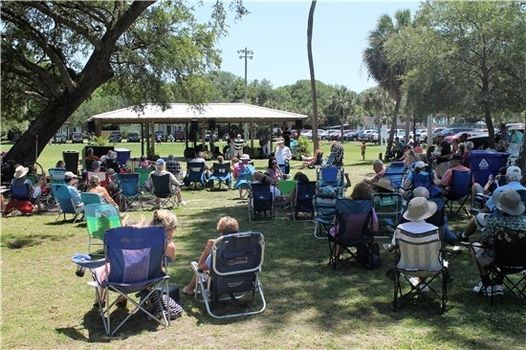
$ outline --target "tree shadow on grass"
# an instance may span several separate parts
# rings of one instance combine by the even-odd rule
[[[39,234],[35,234],[37,235],[32,235],[19,238],[9,238],[9,236],[2,236],[2,245],[10,249],[20,249],[30,247],[41,244],[45,243],[46,240],[53,241],[60,241],[69,238],[75,234],[61,235]]]

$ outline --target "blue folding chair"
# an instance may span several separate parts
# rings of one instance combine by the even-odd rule
[[[51,183],[52,184],[64,184],[65,182],[65,174],[66,170],[62,168],[51,168],[47,170],[50,177]]]
[[[134,203],[138,203],[140,208],[142,209],[142,205],[141,194],[139,191],[139,173],[125,173],[123,174],[119,174],[119,178],[121,186],[121,201],[123,201],[122,205],[127,211]]]
[[[163,326],[169,326],[170,322],[162,304],[162,297],[157,298],[156,308],[159,312],[149,310],[145,304],[160,289],[163,297],[168,294],[168,283],[169,277],[166,273],[166,266],[167,260],[165,254],[166,239],[164,227],[147,227],[143,228],[131,227],[119,227],[107,230],[104,239],[104,259],[92,261],[88,255],[78,255],[73,258],[73,262],[85,268],[91,269],[94,280],[88,284],[96,288],[96,296],[99,307],[99,313],[102,319],[105,331],[108,336],[113,336],[131,316],[141,311]],[[124,298],[136,307],[112,330],[110,317],[119,298],[115,298],[110,304],[110,292]],[[98,280],[99,275],[93,270],[99,268],[110,270],[105,280]],[[139,302],[129,296],[141,291],[145,292]]]
[[[174,176],[170,173],[167,173],[163,175],[156,175],[152,173],[151,176],[153,187],[153,192],[154,196],[160,200],[159,204],[161,208],[166,205],[170,205],[175,208],[177,205],[175,193],[174,194],[170,184],[170,176]]]
[[[249,222],[257,218],[267,218],[267,213],[269,213],[269,219],[275,218],[275,203],[272,192],[271,185],[269,184],[265,184],[251,183],[251,189],[249,193],[248,207],[249,217]]]
[[[52,184],[52,192],[54,197],[59,205],[60,211],[55,221],[59,218],[62,213],[63,217],[63,220],[66,221],[66,214],[74,214],[73,220],[74,224],[76,222],[78,214],[83,211],[82,207],[75,206],[70,193],[66,185],[60,184]]]
[[[406,170],[404,162],[400,162],[396,161],[398,162],[393,162],[389,164],[389,165],[386,169],[384,177],[390,180],[391,184],[395,190],[397,190],[401,188],[403,178],[406,172]]]
[[[245,188],[250,188],[250,185],[252,181],[252,177],[255,172],[255,168],[251,165],[248,165],[244,167],[244,168],[239,174],[236,179],[236,181],[234,185],[234,189]]]
[[[293,212],[292,214],[293,220],[298,220],[299,214],[301,213],[305,213],[309,214],[309,219],[312,219],[314,216],[314,207],[313,200],[316,193],[316,182],[312,181],[313,182],[305,182],[307,183],[298,182],[296,185],[295,195],[292,204],[292,208]]]
[[[334,226],[335,220],[336,210],[336,206],[337,196],[324,196],[319,194],[314,197],[313,203],[314,205],[314,218],[313,220],[315,224],[314,233],[314,237],[317,239],[326,239],[330,227]]]
[[[214,163],[212,169],[213,171],[211,175],[208,180],[211,184],[211,189],[215,189],[217,190],[221,189],[222,184],[225,184],[229,189],[231,185],[230,163],[228,162],[226,163]],[[217,183],[214,187],[214,182],[215,180]]]
[[[203,189],[206,185],[205,168],[205,164],[201,163],[189,162],[187,165],[188,172],[184,180],[184,184],[189,187],[193,184],[196,190],[200,185]]]
[[[446,202],[446,206],[449,210],[449,216],[453,217],[459,214],[459,212],[463,209],[468,216],[470,216],[470,212],[466,207],[466,205],[470,199],[471,193],[471,187],[472,175],[471,171],[463,171],[453,170],[452,174],[451,183],[449,187],[449,192],[445,194]],[[458,208],[454,210],[455,203],[458,204]]]
[[[89,204],[103,204],[103,203],[100,196],[96,193],[86,192],[81,192],[80,197],[81,195],[81,200],[84,205],[85,206]]]
[[[373,207],[373,200],[353,200],[346,198],[342,198],[336,200],[336,210],[335,235],[328,234],[328,238],[330,253],[329,263],[335,270],[339,262],[341,254],[346,251],[350,254],[350,257],[362,263],[367,262],[359,255],[369,249],[374,240],[373,236],[370,233],[370,225]],[[356,251],[350,249],[354,247]]]

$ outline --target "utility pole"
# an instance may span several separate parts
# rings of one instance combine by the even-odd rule
[[[237,52],[240,56],[239,57],[240,59],[244,59],[245,69],[244,82],[245,84],[244,89],[245,87],[244,94],[244,102],[247,103],[247,82],[248,84],[247,77],[247,65],[248,59],[252,59],[253,57],[254,52],[252,50],[248,50],[245,46],[245,48],[237,51]]]

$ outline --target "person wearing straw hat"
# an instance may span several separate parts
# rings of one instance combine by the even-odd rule
[[[22,214],[31,214],[33,210],[33,204],[31,203],[31,199],[34,189],[31,181],[26,178],[29,168],[20,165],[16,167],[13,178],[10,184],[10,188],[11,196],[10,200],[5,207],[3,213],[4,216],[7,215],[17,208]]]
[[[288,164],[289,162],[292,158],[292,153],[289,147],[285,146],[285,143],[283,138],[278,138],[276,141],[277,146],[275,152],[275,157],[277,161],[278,165],[281,170],[283,174],[288,174],[290,169],[289,170]]]
[[[496,201],[496,211],[489,216],[487,222],[486,226],[482,228],[480,236],[480,242],[476,242],[472,243],[474,257],[480,268],[481,280],[478,284],[474,286],[473,291],[478,294],[482,289],[485,295],[503,295],[503,275],[499,274],[496,277],[493,286],[490,277],[490,267],[493,263],[495,255],[495,243],[498,232],[503,231],[507,233],[501,237],[509,243],[517,243],[526,241],[526,216],[524,215],[525,206],[518,192],[512,189],[507,189],[498,195]]]
[[[425,221],[431,217],[437,212],[437,204],[434,202],[423,197],[416,197],[410,200],[406,211],[402,215],[403,219],[407,220],[407,222],[398,225],[393,235],[392,242],[391,241],[392,246],[396,246],[398,235],[402,232],[406,232],[415,235],[427,233],[434,231],[438,231],[438,227]],[[412,277],[408,280],[415,286],[421,284],[421,279],[418,277]],[[429,290],[428,287],[423,287],[422,291],[425,292]]]

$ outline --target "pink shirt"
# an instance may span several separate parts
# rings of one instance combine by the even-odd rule
[[[440,184],[445,187],[450,186],[451,178],[452,180],[453,170],[460,171],[470,171],[470,169],[460,164],[452,168],[447,169],[441,179]]]

